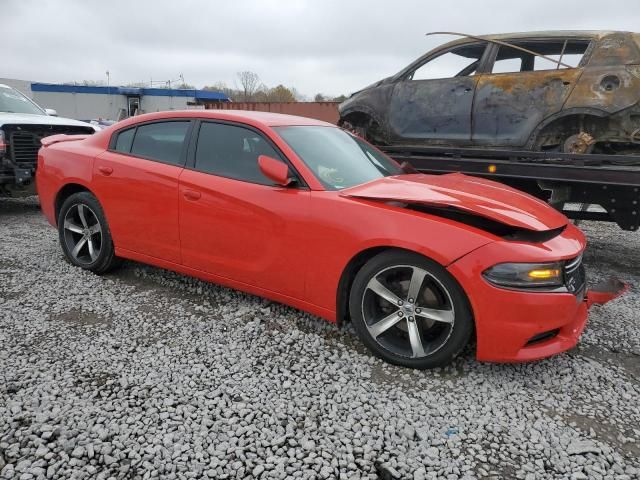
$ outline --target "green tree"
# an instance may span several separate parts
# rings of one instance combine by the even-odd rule
[[[297,101],[294,91],[280,84],[270,90],[268,95],[269,101],[279,103],[289,102],[293,102]]]

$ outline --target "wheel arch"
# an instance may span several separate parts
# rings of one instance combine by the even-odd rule
[[[388,129],[380,116],[373,110],[363,105],[341,112],[340,118],[338,122],[338,126],[343,127],[348,124],[355,129],[358,134],[367,140],[375,144],[386,144],[388,141]]]
[[[96,196],[94,192],[87,186],[81,183],[71,182],[66,184],[60,188],[56,194],[54,202],[54,209],[56,225],[61,208],[65,200],[75,193],[86,192],[90,193],[94,196]]]
[[[370,259],[383,252],[391,250],[402,251],[418,255],[438,264],[446,270],[446,266],[434,258],[420,251],[393,245],[381,245],[369,247],[360,251],[349,260],[342,271],[338,284],[338,288],[336,294],[336,323],[339,328],[349,319],[349,299],[353,282],[358,272]],[[457,283],[464,295],[468,304],[469,310],[474,320],[474,330],[475,328],[475,317],[472,303],[468,297],[466,292],[459,281],[454,275],[450,273],[451,277]]]
[[[565,122],[572,118],[578,120],[582,117],[592,117],[600,119],[611,115],[607,112],[598,108],[588,107],[583,107],[581,108],[573,108],[561,111],[546,118],[537,125],[530,135],[526,145],[526,149],[533,149],[541,133],[547,128],[551,126],[555,123]]]

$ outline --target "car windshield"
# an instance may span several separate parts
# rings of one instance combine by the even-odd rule
[[[14,113],[29,114],[44,115],[46,113],[21,93],[13,89],[4,87],[0,87],[0,112]]]
[[[326,189],[337,190],[365,183],[382,177],[403,174],[402,169],[396,164],[379,151],[357,137],[337,127],[313,126],[289,126],[274,128],[278,133],[313,172]]]

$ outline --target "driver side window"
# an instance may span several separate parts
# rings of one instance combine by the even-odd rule
[[[464,45],[451,50],[428,61],[419,67],[410,75],[409,79],[414,81],[423,80],[443,79],[464,76],[471,76],[475,74],[480,62],[486,48],[486,42]]]

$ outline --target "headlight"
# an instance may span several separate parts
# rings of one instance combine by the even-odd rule
[[[491,283],[500,287],[517,288],[538,288],[542,287],[551,288],[560,287],[564,285],[563,274],[563,266],[561,262],[555,262],[551,263],[504,263],[496,265],[484,271],[483,276]]]

